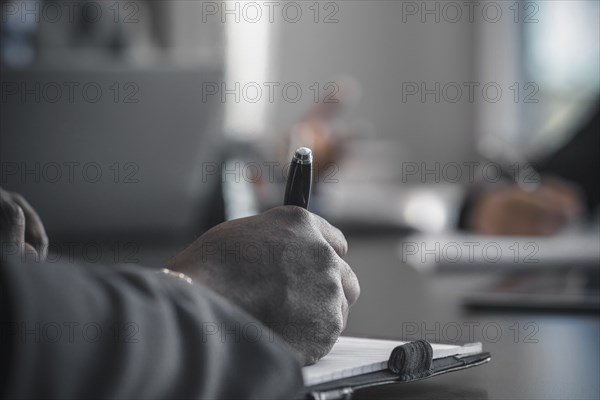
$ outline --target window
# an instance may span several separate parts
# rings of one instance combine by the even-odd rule
[[[534,22],[522,24],[522,60],[524,81],[535,83],[539,89],[536,98],[540,101],[536,104],[524,105],[522,117],[524,130],[523,134],[529,136],[526,141],[535,143],[537,148],[543,152],[548,151],[562,143],[578,122],[594,105],[600,89],[600,69],[599,30],[600,2],[592,0],[582,1],[542,1],[530,2],[529,12],[535,12]]]

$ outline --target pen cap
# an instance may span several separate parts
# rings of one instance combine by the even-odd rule
[[[303,147],[299,147],[295,152],[293,157],[293,161],[295,161],[299,163],[300,164],[311,164],[313,159],[312,152],[309,148]]]

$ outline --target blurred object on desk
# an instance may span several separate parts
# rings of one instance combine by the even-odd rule
[[[409,230],[437,233],[447,230],[453,223],[455,208],[451,206],[460,196],[460,189],[451,185],[438,185],[434,187],[420,186],[401,187],[390,183],[376,182],[355,182],[337,186],[333,185],[324,186],[320,195],[315,201],[321,214],[332,221],[338,226],[351,230],[355,229],[370,229],[383,230],[396,229],[404,231]]]
[[[420,272],[433,272],[462,273],[472,280],[474,274],[492,274],[494,283],[463,293],[463,304],[468,307],[479,308],[530,310],[600,311],[600,236],[597,229],[593,232],[572,232],[550,237],[531,237],[486,236],[460,233],[437,235],[416,234],[407,237],[398,245],[400,260]]]
[[[372,138],[363,140],[355,139],[345,145],[345,157],[333,168],[317,179],[320,185],[319,190],[314,199],[316,211],[345,229],[360,228],[415,230],[426,232],[441,232],[454,226],[457,217],[456,212],[464,191],[460,185],[445,183],[434,183],[427,185],[409,181],[403,174],[403,170],[406,166],[405,160],[409,160],[410,149],[390,140],[377,140]]]
[[[463,299],[463,304],[467,307],[475,309],[481,308],[525,310],[586,311],[596,312],[600,310],[600,289],[599,285],[600,269],[586,271],[576,270],[556,271],[549,273],[518,273],[501,279],[490,286],[467,294]]]
[[[488,273],[493,272],[504,272],[518,270],[533,270],[540,271],[577,269],[598,269],[600,264],[600,234],[595,232],[558,235],[550,237],[506,236],[487,236],[471,234],[451,233],[437,235],[417,234],[404,238],[398,248],[400,258],[416,270],[423,272],[455,272],[459,271]]]

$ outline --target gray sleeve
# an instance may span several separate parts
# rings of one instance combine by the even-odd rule
[[[0,265],[2,370],[6,375],[2,398],[271,398],[291,398],[302,388],[300,365],[285,344],[264,326],[205,287],[135,266],[116,268],[80,265],[60,265],[35,262],[25,263],[3,258]]]

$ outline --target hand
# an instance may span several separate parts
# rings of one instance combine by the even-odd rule
[[[527,192],[514,185],[482,194],[475,203],[470,218],[473,229],[479,233],[493,235],[552,235],[582,214],[583,206],[577,191],[566,183],[553,179],[545,182],[537,189],[531,192]]]
[[[16,193],[6,191],[0,188],[0,244],[2,253],[11,251],[16,248],[20,253],[35,255],[37,259],[45,259],[48,247],[48,238],[41,220],[36,212],[22,196]]]
[[[357,278],[347,263],[342,260],[347,251],[347,243],[342,233],[323,219],[301,208],[293,206],[286,206],[273,209],[260,215],[229,221],[212,228],[169,262],[168,268],[188,275],[193,279],[203,283],[242,308],[283,337],[299,355],[304,364],[312,364],[328,353],[345,327],[350,307],[358,298],[360,290]]]

